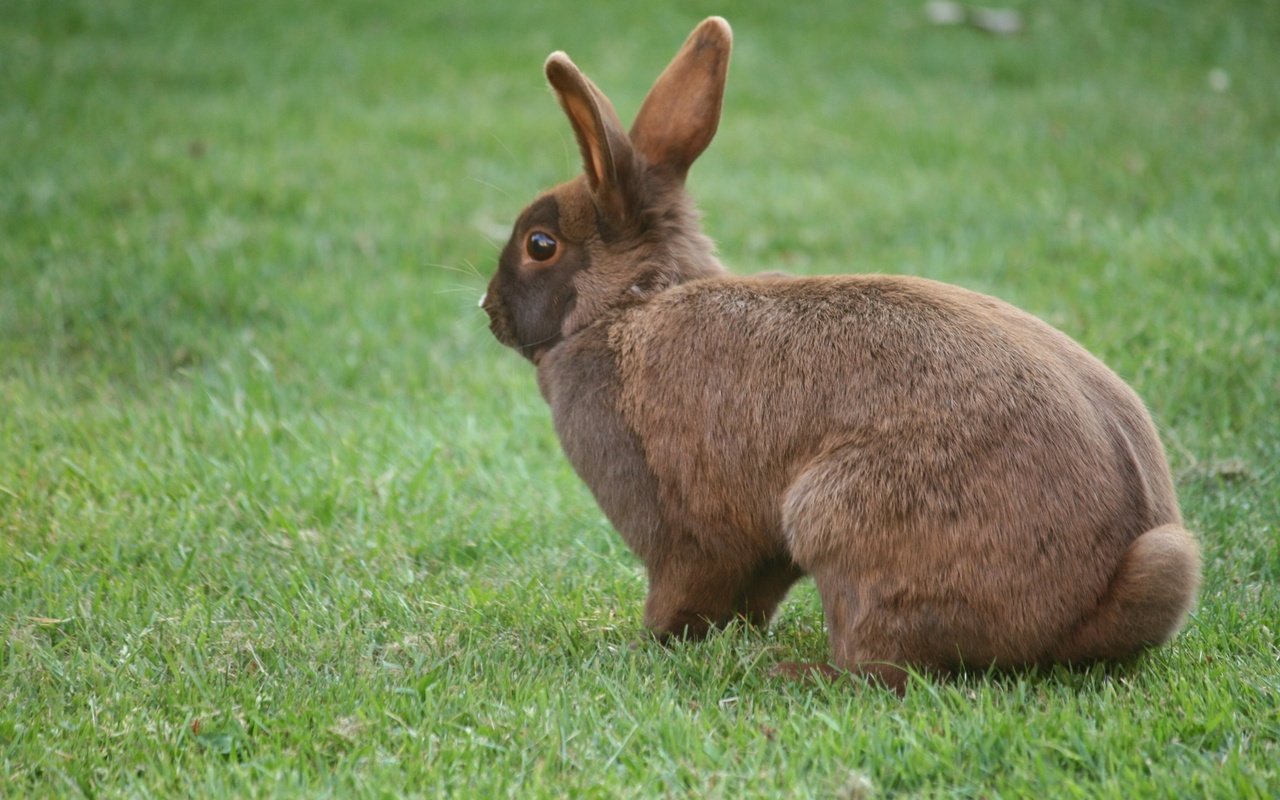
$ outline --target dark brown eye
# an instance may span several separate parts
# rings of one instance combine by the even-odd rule
[[[556,257],[558,250],[558,243],[556,239],[544,231],[534,231],[528,235],[526,248],[529,256],[534,260],[540,262],[544,262]]]

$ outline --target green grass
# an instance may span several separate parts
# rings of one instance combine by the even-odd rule
[[[1251,797],[1280,793],[1280,54],[1280,5],[1256,2],[1026,3],[1028,31],[1009,40],[926,25],[918,3],[604,5],[355,1],[341,3],[6,0],[0,8],[0,752],[0,796],[856,796],[868,784],[880,796]],[[1202,535],[1206,557],[1202,602],[1182,637],[1131,666],[916,684],[905,700],[863,687],[779,684],[766,676],[771,663],[825,657],[820,606],[810,584],[800,585],[767,635],[735,629],[700,645],[664,649],[643,640],[644,575],[561,456],[529,367],[491,339],[476,303],[507,225],[534,192],[578,169],[572,138],[539,73],[547,52],[566,48],[629,116],[689,28],[707,12],[729,15],[738,40],[721,134],[690,179],[727,262],[742,271],[902,271],[954,282],[1004,297],[1064,328],[1133,382],[1161,423],[1188,523]],[[1210,87],[1212,69],[1230,77],[1225,92]]]

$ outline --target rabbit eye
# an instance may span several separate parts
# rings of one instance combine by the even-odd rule
[[[545,262],[555,257],[558,252],[558,243],[556,239],[544,231],[534,231],[528,235],[526,247],[528,254],[534,261]]]

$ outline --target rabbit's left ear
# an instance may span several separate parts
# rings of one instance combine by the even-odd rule
[[[545,74],[569,120],[579,144],[589,185],[595,199],[605,211],[620,219],[626,218],[628,211],[627,196],[632,174],[633,148],[610,101],[578,68],[565,53],[557,51],[549,56],[544,66]]]
[[[668,168],[682,180],[694,161],[710,143],[718,127],[732,44],[732,31],[727,21],[720,17],[710,17],[697,26],[649,92],[630,131],[633,147],[650,163]]]

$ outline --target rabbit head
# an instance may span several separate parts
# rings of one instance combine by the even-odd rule
[[[553,53],[545,63],[545,74],[572,126],[583,160],[585,173],[542,194],[520,214],[481,304],[498,339],[534,362],[562,339],[591,324],[609,309],[641,302],[671,285],[724,273],[710,240],[701,232],[695,207],[683,187],[689,168],[712,140],[719,121],[731,45],[731,31],[726,21],[714,16],[697,27],[648,93],[629,133],[624,130],[610,101],[563,52]]]

